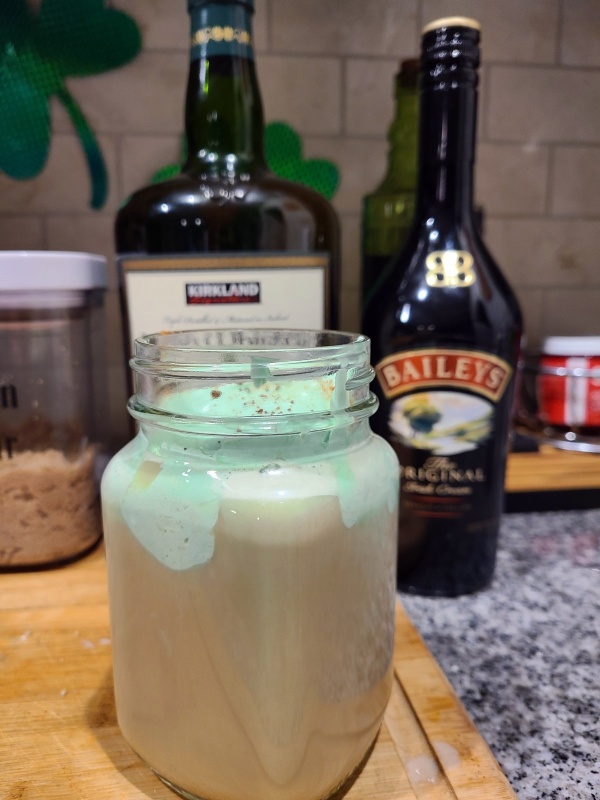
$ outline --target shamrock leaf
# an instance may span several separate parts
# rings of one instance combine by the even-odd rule
[[[40,172],[47,160],[50,138],[50,122],[46,96],[43,91],[31,84],[21,70],[14,69],[8,81],[0,69],[0,169],[14,178],[23,180],[31,178]]]
[[[187,141],[184,134],[181,138],[181,142],[180,163],[175,163],[166,165],[159,169],[152,175],[151,182],[154,184],[174,178],[181,172],[182,166],[187,159]]]
[[[98,74],[125,64],[136,56],[141,46],[141,36],[136,23],[124,13],[105,7],[105,0],[43,0],[38,16],[29,11],[26,0],[1,0],[0,19],[0,169],[13,178],[25,181],[40,173],[47,160],[51,135],[49,98],[54,95],[62,102],[72,121],[83,146],[92,180],[92,207],[101,208],[107,198],[108,180],[105,163],[97,141],[81,110],[65,85],[65,78]]]
[[[322,159],[304,159],[302,155],[302,146],[300,137],[295,130],[285,123],[281,122],[273,122],[266,127],[265,134],[265,148],[266,158],[269,168],[279,176],[309,187],[324,195],[329,200],[335,195],[339,182],[339,170],[332,162]]]
[[[265,154],[269,169],[280,177],[308,186],[330,199],[335,195],[339,182],[339,171],[334,163],[321,159],[303,159],[301,139],[294,129],[282,122],[272,122],[265,127]],[[174,163],[165,166],[156,171],[152,177],[152,184],[175,177],[181,170],[181,165]],[[181,163],[186,161],[186,142],[183,136]]]

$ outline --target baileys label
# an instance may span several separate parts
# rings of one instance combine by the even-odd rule
[[[485,352],[448,349],[423,349],[394,354],[385,358],[375,366],[379,382],[387,399],[430,387],[443,387],[469,390],[481,395],[494,402],[499,402],[511,378],[512,369],[506,361]]]

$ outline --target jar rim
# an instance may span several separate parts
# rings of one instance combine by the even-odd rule
[[[370,364],[370,340],[362,334],[318,330],[263,328],[166,332],[142,337],[135,342],[135,353],[130,362],[136,376],[136,393],[129,403],[129,410],[138,420],[143,419],[165,426],[193,425],[195,429],[209,431],[224,425],[235,425],[237,432],[290,432],[339,424],[341,415],[356,418],[372,415],[377,403],[368,387],[375,374]]]
[[[258,358],[287,362],[298,361],[305,362],[312,351],[318,360],[334,357],[350,350],[362,350],[365,346],[370,350],[370,340],[364,334],[326,330],[266,328],[249,329],[227,328],[178,331],[165,331],[144,336],[135,340],[132,367],[140,362],[175,365],[202,366],[225,364],[251,364]]]

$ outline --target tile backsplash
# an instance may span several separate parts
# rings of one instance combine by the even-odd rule
[[[476,183],[478,200],[486,210],[486,241],[518,293],[524,310],[530,343],[548,334],[600,334],[600,0],[270,0],[256,0],[255,36],[259,74],[267,120],[285,120],[301,132],[306,156],[334,159],[341,171],[341,185],[334,202],[341,219],[343,238],[342,327],[358,328],[361,197],[380,181],[386,164],[386,133],[393,111],[393,77],[400,60],[417,54],[420,26],[442,15],[461,14],[478,18],[482,25],[482,72]],[[105,254],[111,263],[108,309],[111,316],[109,350],[113,412],[112,433],[117,438],[126,431],[123,409],[125,390],[111,224],[118,204],[133,189],[148,182],[155,169],[178,159],[187,68],[188,24],[185,0],[111,0],[109,4],[131,14],[143,29],[144,51],[131,65],[112,73],[67,82],[99,138],[108,167],[111,187],[107,204],[99,213],[89,209],[89,181],[79,141],[60,105],[52,105],[53,136],[49,161],[43,173],[34,181],[16,182],[0,174],[0,249],[84,249]]]

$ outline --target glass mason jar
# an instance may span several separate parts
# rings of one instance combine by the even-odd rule
[[[227,800],[311,800],[327,796],[356,768],[376,736],[391,688],[394,622],[398,465],[391,447],[371,432],[368,420],[378,403],[367,387],[374,373],[369,365],[369,340],[364,336],[318,331],[232,330],[157,334],[137,340],[132,361],[137,389],[128,408],[139,424],[138,435],[110,463],[103,478],[102,495],[108,566],[116,700],[119,724],[128,742],[165,782],[185,797]]]

